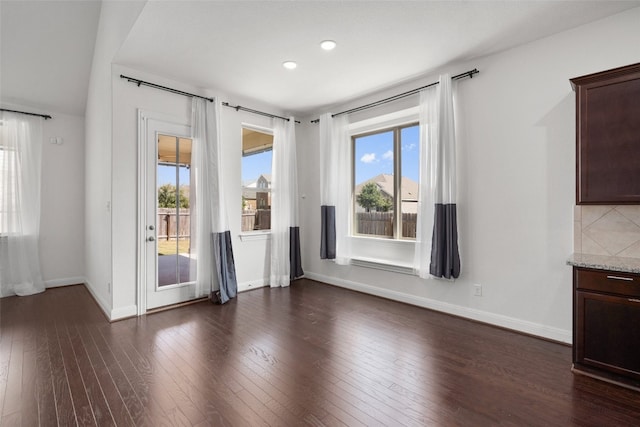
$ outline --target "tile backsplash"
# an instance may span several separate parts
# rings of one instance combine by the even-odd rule
[[[640,205],[581,205],[574,208],[574,252],[586,254],[615,256],[635,258],[640,258]]]

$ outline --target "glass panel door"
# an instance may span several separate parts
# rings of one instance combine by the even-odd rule
[[[157,279],[157,287],[163,287],[195,282],[195,270],[196,264],[191,245],[191,184],[192,180],[191,171],[191,161],[192,143],[191,139],[159,134],[157,145],[157,228],[158,232],[157,257],[158,272]]]

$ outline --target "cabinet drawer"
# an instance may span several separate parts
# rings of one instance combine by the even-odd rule
[[[617,272],[609,271],[593,270],[578,268],[574,268],[574,281],[576,289],[604,292],[618,295],[640,297],[640,276],[635,274]]]

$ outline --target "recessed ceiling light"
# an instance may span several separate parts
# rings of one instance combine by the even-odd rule
[[[333,50],[336,46],[337,45],[335,41],[331,40],[324,40],[326,41],[322,41],[320,45],[322,49],[329,51],[329,50]]]
[[[297,63],[293,61],[286,61],[282,63],[283,67],[291,70],[295,69],[297,67]]]

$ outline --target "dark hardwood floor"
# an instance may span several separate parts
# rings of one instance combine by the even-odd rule
[[[240,294],[238,298],[223,306],[202,303],[109,324],[83,285],[51,289],[40,295],[0,299],[0,426],[18,425],[181,426],[232,425],[236,426],[361,425],[418,426],[550,425],[555,426],[628,426],[640,424],[640,393],[570,373],[571,348],[465,320],[303,279],[286,289],[260,289]]]

